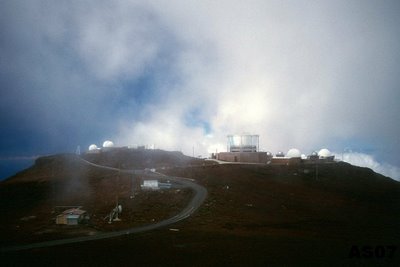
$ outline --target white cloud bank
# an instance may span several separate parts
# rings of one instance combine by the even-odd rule
[[[169,66],[170,71],[179,77],[179,83],[161,85],[166,94],[155,100],[154,105],[144,111],[147,115],[144,121],[126,120],[121,122],[121,134],[116,138],[129,143],[141,141],[148,143],[154,143],[160,148],[175,147],[190,155],[194,145],[200,154],[226,147],[226,135],[246,132],[260,135],[260,147],[274,152],[296,147],[305,152],[321,146],[334,147],[348,140],[360,140],[365,143],[379,139],[377,146],[384,149],[398,142],[400,113],[396,98],[400,98],[397,88],[399,66],[393,58],[398,58],[399,52],[396,21],[390,14],[390,6],[378,5],[371,2],[361,4],[345,1],[304,3],[264,1],[250,1],[155,2],[145,7],[151,10],[180,46]],[[201,125],[188,123],[184,118],[194,110],[196,114],[192,120],[206,121],[209,125],[209,132],[205,131]],[[391,19],[383,20],[388,15]]]
[[[278,0],[230,1],[62,1],[4,1],[0,3],[1,88],[0,108],[1,114],[12,114],[14,120],[26,127],[23,132],[40,131],[41,145],[51,138],[52,143],[77,142],[64,137],[79,132],[87,145],[98,141],[89,139],[110,138],[118,145],[153,144],[158,148],[181,151],[189,155],[202,155],[226,149],[226,135],[246,132],[260,135],[260,148],[274,153],[296,147],[305,153],[323,147],[339,151],[355,140],[394,158],[400,149],[400,112],[398,103],[400,78],[400,21],[398,1],[284,1]]]

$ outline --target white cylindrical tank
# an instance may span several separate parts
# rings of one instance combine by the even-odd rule
[[[321,158],[327,158],[332,156],[331,152],[327,149],[325,148],[323,149],[322,149],[318,152],[318,156]]]
[[[93,144],[91,144],[88,149],[89,151],[93,151],[98,149],[97,145]]]
[[[108,140],[103,143],[103,148],[107,148],[114,147],[114,143],[111,141]]]
[[[298,149],[294,148],[291,149],[287,152],[286,157],[291,158],[299,158],[301,157],[301,153]]]

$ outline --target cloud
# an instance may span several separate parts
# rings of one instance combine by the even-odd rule
[[[171,65],[171,69],[183,75],[181,85],[171,90],[165,105],[180,107],[178,114],[174,108],[168,116],[165,109],[156,109],[152,113],[163,112],[165,117],[182,117],[182,113],[189,112],[193,107],[200,107],[200,116],[209,122],[214,138],[221,144],[225,144],[225,135],[231,133],[249,132],[261,134],[261,146],[274,151],[279,149],[284,150],[294,146],[307,150],[327,144],[358,138],[367,142],[384,136],[379,145],[386,146],[397,141],[398,127],[396,121],[399,117],[398,106],[392,100],[400,94],[393,90],[398,79],[393,74],[399,67],[392,58],[397,54],[396,38],[391,34],[397,30],[391,19],[385,24],[380,18],[387,10],[383,7],[376,8],[371,4],[359,6],[342,2],[335,4],[289,5],[274,2],[257,1],[250,3],[236,3],[229,5],[218,3],[170,5],[159,3],[152,6],[162,22],[175,31],[175,37],[186,46]],[[190,132],[190,127],[181,123],[175,123],[175,135]],[[145,127],[146,123],[141,122],[141,128]]]
[[[155,71],[164,68],[166,63],[160,62],[158,57],[163,54],[168,54],[165,59],[169,57],[169,40],[162,42],[168,35],[152,17],[151,10],[140,9],[140,4],[125,2],[114,4],[104,2],[88,2],[76,4],[65,2],[34,1],[27,3],[14,1],[1,3],[1,28],[3,33],[1,37],[0,88],[3,97],[0,100],[0,119],[5,129],[10,129],[7,135],[3,132],[0,141],[4,153],[8,150],[20,150],[33,149],[32,153],[65,151],[66,147],[70,150],[82,141],[87,142],[90,137],[95,141],[114,134],[119,120],[127,116],[134,118],[138,116],[137,107],[144,104],[134,96],[145,90],[150,91],[154,88],[141,88],[138,80],[148,72]],[[160,76],[156,73],[150,79],[156,79]],[[45,151],[35,151],[41,148]]]
[[[127,79],[135,79],[144,71],[149,64],[154,63],[161,52],[165,49],[166,43],[160,42],[166,37],[167,33],[162,31],[157,22],[157,17],[148,9],[142,7],[142,4],[133,2],[121,2],[100,2],[100,8],[89,5],[85,8],[79,8],[77,13],[73,14],[77,24],[76,31],[76,41],[72,44],[86,68],[86,70],[100,80]]]
[[[400,181],[400,168],[386,163],[379,163],[373,156],[364,153],[354,152],[347,152],[342,154],[340,153],[334,153],[337,158],[356,166],[365,167],[369,168],[373,170],[378,173],[382,174],[398,181]]]

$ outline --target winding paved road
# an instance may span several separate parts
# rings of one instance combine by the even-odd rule
[[[97,240],[116,237],[126,235],[143,232],[163,227],[183,220],[192,215],[201,205],[204,201],[207,195],[207,191],[204,187],[192,182],[193,180],[187,178],[167,176],[163,174],[155,172],[151,172],[150,175],[162,178],[167,178],[167,179],[183,186],[191,188],[194,190],[195,194],[187,206],[178,214],[173,217],[167,219],[153,224],[137,227],[119,231],[102,233],[91,236],[84,236],[80,237],[48,241],[36,243],[6,247],[0,249],[1,252],[26,250],[31,249],[55,246],[80,242]],[[117,171],[122,173],[139,174],[150,174],[143,170],[123,170],[116,168],[95,164],[80,158],[84,163],[99,168]]]

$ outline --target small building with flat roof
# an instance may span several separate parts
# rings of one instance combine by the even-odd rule
[[[86,211],[78,208],[73,208],[64,211],[56,217],[56,224],[73,225],[77,225],[85,219]]]

